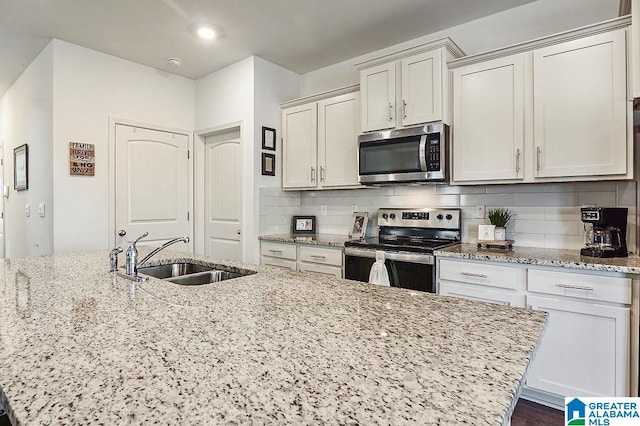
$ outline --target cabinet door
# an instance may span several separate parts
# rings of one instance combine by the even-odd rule
[[[442,52],[438,49],[401,60],[402,99],[401,112],[403,126],[442,120]]]
[[[361,118],[362,132],[391,128],[395,127],[395,83],[396,75],[395,62],[366,69],[360,72],[360,86],[362,99]]]
[[[318,148],[319,170],[319,186],[324,187],[359,186],[358,180],[357,139],[360,127],[360,93],[356,92],[343,95],[318,102]]]
[[[548,322],[538,351],[533,360],[527,379],[527,386],[536,389],[557,394],[563,397],[570,396],[601,397],[629,396],[630,374],[630,345],[629,341],[630,329],[630,309],[589,303],[575,302],[547,297],[527,296],[527,303],[533,309],[549,312]]]
[[[317,174],[317,103],[311,103],[282,110],[283,154],[283,188],[316,188]]]
[[[626,119],[628,103],[626,99],[626,54],[625,33],[624,29],[534,50],[534,119],[535,177],[560,177],[610,175],[623,175],[627,173],[627,130]]]
[[[523,307],[524,297],[514,292],[506,291],[495,288],[444,281],[439,282],[438,294],[446,296],[457,297],[469,300],[480,301],[511,306],[518,307]]]
[[[640,0],[632,0],[631,6],[632,8],[632,19],[631,36],[632,80],[633,98],[640,97]]]
[[[453,70],[453,103],[454,107],[453,126],[453,181],[459,182],[511,180],[523,178],[524,130],[524,53],[471,65]]]

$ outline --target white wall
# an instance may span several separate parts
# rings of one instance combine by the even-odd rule
[[[53,190],[51,157],[53,144],[53,43],[44,49],[0,100],[0,140],[4,145],[4,171],[5,183],[11,187],[9,198],[5,201],[5,257],[47,254],[53,252],[53,221],[49,209],[45,218],[40,218],[37,213],[38,203],[44,202],[48,209],[52,206]],[[16,192],[13,188],[14,183],[13,148],[28,143],[28,166],[29,190]],[[26,218],[25,211],[25,204],[31,205],[31,216]]]
[[[189,130],[194,127],[195,83],[191,80],[65,42],[54,39],[53,100],[54,134],[53,165],[53,190],[54,250],[58,252],[93,249],[108,249],[113,242],[113,236],[109,234],[109,134],[114,130],[109,128],[109,118],[121,119],[157,126]],[[69,176],[69,145],[71,141],[95,144],[96,172],[95,177]]]
[[[259,217],[256,213],[258,206],[258,186],[281,186],[279,177],[262,177],[261,172],[261,126],[276,128],[278,138],[280,134],[280,114],[279,103],[299,96],[300,76],[290,71],[257,57],[250,57],[196,81],[196,115],[195,126],[197,134],[206,134],[209,130],[240,122],[242,127],[243,179],[243,209],[242,226],[244,261],[259,263],[259,246],[257,238],[259,226]],[[203,189],[197,185],[203,175],[201,160],[198,159],[198,153],[202,154],[201,147],[196,146],[196,195],[196,213],[203,212]],[[196,231],[196,252],[203,252],[202,238],[197,238],[204,233],[198,219]],[[203,139],[196,136],[196,144],[201,145]],[[280,155],[275,166],[279,169]],[[277,149],[282,143],[278,140]]]
[[[359,83],[359,75],[354,65],[358,63],[445,37],[449,37],[468,55],[474,54],[499,48],[614,18],[618,15],[619,0],[538,0],[512,9],[441,31],[430,34],[335,64],[303,75],[302,97],[341,87]]]

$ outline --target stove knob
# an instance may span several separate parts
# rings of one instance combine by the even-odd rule
[[[390,215],[390,219],[395,219],[396,215],[392,213]]]
[[[388,215],[385,213],[382,214],[383,219],[386,219],[384,220],[388,219]]]
[[[447,214],[446,217],[447,220],[450,220],[454,217],[450,214]]]
[[[442,220],[443,219],[443,215],[442,214],[438,214],[437,217],[438,220]]]

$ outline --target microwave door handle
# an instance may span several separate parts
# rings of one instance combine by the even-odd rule
[[[422,135],[420,139],[419,152],[420,163],[420,167],[422,172],[427,172],[426,151],[427,135]]]

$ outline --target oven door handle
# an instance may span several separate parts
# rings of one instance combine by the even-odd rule
[[[384,250],[385,259],[395,261],[415,263],[434,265],[434,256],[430,254],[418,253],[404,252],[388,251]],[[344,252],[345,256],[349,256],[369,258],[375,259],[376,250],[364,249],[349,247],[345,247]]]
[[[419,150],[419,154],[421,171],[423,172],[427,172],[427,162],[426,158],[427,154],[426,150],[427,136],[428,135],[422,135],[420,139]]]

